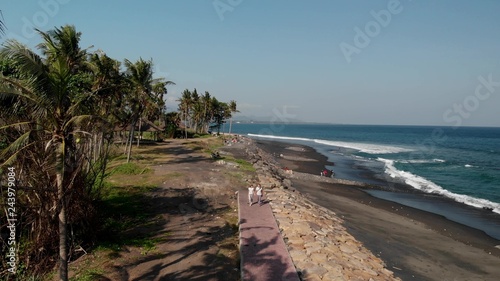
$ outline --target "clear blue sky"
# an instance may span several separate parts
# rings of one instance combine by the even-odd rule
[[[341,0],[296,1],[288,0],[125,1],[69,0],[5,1],[0,5],[7,30],[5,38],[16,38],[33,47],[41,40],[30,31],[35,27],[45,31],[66,24],[73,24],[82,34],[82,47],[94,46],[91,50],[101,49],[115,59],[153,58],[158,74],[178,84],[169,88],[167,108],[177,108],[176,100],[184,89],[196,89],[201,93],[208,91],[222,101],[236,100],[242,116],[268,116],[275,119],[354,124],[374,124],[500,126],[500,0],[453,0],[443,1],[379,0],[375,1]]]

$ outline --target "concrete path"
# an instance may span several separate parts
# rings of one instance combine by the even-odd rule
[[[239,204],[239,217],[241,266],[242,278],[243,281],[300,281],[294,265],[291,259],[286,246],[283,240],[269,204],[264,199],[264,204],[261,206],[255,202],[251,207],[248,203],[248,193],[247,189],[240,189],[238,198]]]

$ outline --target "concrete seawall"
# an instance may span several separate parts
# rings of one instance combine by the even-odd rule
[[[294,264],[302,280],[401,280],[393,276],[393,272],[387,269],[383,261],[368,250],[348,232],[342,224],[344,222],[335,213],[312,202],[298,192],[293,189],[291,180],[298,179],[313,182],[325,182],[367,187],[365,184],[356,182],[303,173],[283,171],[272,156],[257,148],[250,139],[246,151],[251,158],[258,175],[260,182],[266,191],[266,198],[270,203],[275,218]]]

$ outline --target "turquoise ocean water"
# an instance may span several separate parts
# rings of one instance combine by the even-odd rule
[[[309,124],[253,124],[233,123],[232,132],[258,138],[303,144],[313,147],[336,164],[330,167],[335,171],[337,177],[367,182],[384,186],[385,191],[374,191],[373,195],[443,215],[449,218],[483,230],[500,240],[500,222],[481,222],[482,218],[466,215],[450,206],[445,207],[409,193],[408,189],[422,192],[432,197],[446,198],[452,201],[484,211],[490,211],[494,214],[500,214],[500,128],[407,126],[339,125]],[[406,190],[400,189],[403,182]]]

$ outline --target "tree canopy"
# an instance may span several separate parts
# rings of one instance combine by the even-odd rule
[[[234,111],[226,103],[220,102],[207,92],[201,96],[195,91],[184,90],[180,99],[179,112],[167,112],[165,98],[168,87],[176,84],[163,78],[155,78],[153,59],[125,60],[121,62],[110,57],[101,50],[93,51],[80,45],[82,34],[74,26],[67,25],[47,31],[36,30],[42,41],[33,50],[15,40],[7,40],[0,50],[0,169],[16,168],[20,172],[17,181],[24,188],[18,194],[18,204],[22,219],[18,222],[20,238],[25,242],[23,248],[17,248],[20,263],[33,273],[41,273],[53,267],[54,259],[59,261],[59,280],[68,280],[68,257],[76,254],[72,251],[78,242],[86,239],[92,231],[91,225],[96,213],[93,203],[99,198],[110,148],[113,143],[122,138],[123,131],[128,131],[125,146],[129,160],[133,139],[141,140],[135,132],[141,132],[144,124],[155,127],[167,136],[175,136],[175,131],[181,126],[190,127],[197,132],[207,132],[213,123],[221,125]],[[78,231],[68,232],[68,224]],[[0,20],[0,34],[5,27]],[[43,254],[37,249],[44,249]]]

